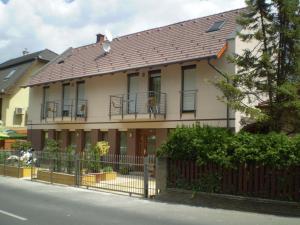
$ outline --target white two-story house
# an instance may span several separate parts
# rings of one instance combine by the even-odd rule
[[[106,41],[104,35],[98,34],[96,43],[76,48],[70,48],[38,72],[27,85],[30,89],[30,100],[28,124],[29,138],[37,150],[42,150],[46,138],[52,138],[58,140],[63,150],[69,145],[75,145],[78,151],[84,151],[89,145],[101,140],[108,140],[111,153],[135,155],[155,154],[156,150],[167,137],[169,130],[181,125],[191,125],[197,122],[204,125],[227,127],[236,131],[240,129],[240,113],[229,109],[226,104],[218,100],[218,96],[223,96],[220,91],[214,84],[215,79],[222,79],[220,71],[234,74],[237,69],[235,65],[228,63],[226,57],[231,54],[240,53],[248,44],[241,42],[237,35],[238,26],[235,19],[243,9],[239,9],[138,32],[115,38],[110,43]]]

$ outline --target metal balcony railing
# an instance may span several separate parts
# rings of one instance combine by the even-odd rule
[[[152,115],[155,119],[157,115],[161,115],[166,116],[166,93],[156,92],[151,91],[149,92],[141,92],[129,94],[114,95],[110,95],[109,117],[117,115],[122,117],[122,120],[125,115],[134,115],[136,119],[140,114],[148,114],[151,119]]]
[[[41,120],[48,120],[50,119],[55,120],[60,117],[62,121],[65,117],[66,118],[73,120],[79,118],[87,119],[87,100],[82,100],[78,99],[80,100],[68,100],[61,102],[63,101],[48,101],[44,104],[41,104]]]

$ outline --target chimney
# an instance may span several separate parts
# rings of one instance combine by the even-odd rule
[[[96,37],[96,43],[103,43],[104,41],[104,35],[102,34],[98,34],[96,35],[97,39]]]

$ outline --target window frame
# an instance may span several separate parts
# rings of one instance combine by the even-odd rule
[[[183,94],[185,90],[184,89],[184,72],[185,70],[194,69],[196,70],[197,69],[197,65],[195,64],[191,65],[183,66],[181,68],[181,92],[180,96],[181,100],[181,112],[184,113],[195,113],[196,111],[196,107],[198,106],[194,105],[194,109],[192,110],[184,110],[184,101]],[[196,92],[197,92],[197,89],[193,90]],[[195,75],[196,77],[196,74]]]

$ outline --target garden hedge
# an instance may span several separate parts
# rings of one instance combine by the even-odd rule
[[[292,137],[288,137],[287,135],[278,133],[260,134],[252,134],[245,132],[233,133],[226,129],[222,128],[208,127],[202,127],[199,125],[195,125],[190,127],[183,126],[177,128],[171,132],[166,142],[161,147],[158,152],[158,156],[166,156],[173,159],[188,160],[195,160],[200,165],[211,162],[228,167],[234,167],[241,163],[257,163],[263,165],[267,165],[279,168],[300,165],[300,135]]]

